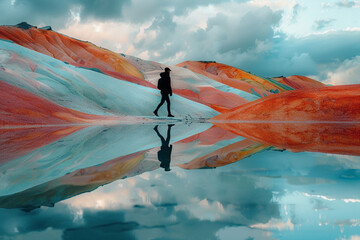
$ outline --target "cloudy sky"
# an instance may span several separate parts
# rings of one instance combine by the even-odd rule
[[[0,8],[3,12],[0,16],[0,25],[12,25],[24,21],[37,26],[51,25],[55,31],[83,40],[89,41],[111,50],[167,64],[176,64],[186,60],[215,60],[253,73],[270,77],[274,76],[299,74],[312,77],[330,84],[339,84],[360,83],[360,1],[356,0],[229,0],[67,0],[58,1],[37,0],[0,0]]]

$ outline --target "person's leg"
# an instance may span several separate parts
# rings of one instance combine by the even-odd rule
[[[167,137],[165,141],[167,146],[168,145],[169,145],[171,137],[171,127],[175,126],[173,125],[175,124],[168,124],[167,135]]]
[[[159,104],[153,113],[157,116],[158,116],[157,111],[158,113],[159,108],[162,106],[166,99],[167,94],[166,97],[163,93],[162,96],[161,100]]]
[[[156,133],[160,139],[162,143],[162,146],[167,146],[167,143],[163,136],[159,133],[158,129],[158,125],[157,124],[154,128],[154,129]]]
[[[171,107],[170,102],[169,95],[166,95],[165,100],[167,102],[167,106],[168,116],[170,117],[174,117],[171,113],[170,105]]]

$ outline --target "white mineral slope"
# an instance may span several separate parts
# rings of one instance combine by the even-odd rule
[[[0,40],[0,79],[13,85],[29,91],[38,96],[51,101],[61,106],[87,113],[103,115],[142,116],[151,116],[153,111],[156,107],[160,100],[161,96],[158,90],[114,78],[104,74],[91,70],[73,66],[48,56],[12,43],[8,41]],[[218,112],[206,106],[174,94],[171,98],[171,107],[173,115],[183,117],[188,115],[199,118],[210,118],[217,115]],[[159,115],[166,115],[166,105],[159,110]]]

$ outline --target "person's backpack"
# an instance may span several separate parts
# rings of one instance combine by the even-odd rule
[[[164,79],[162,78],[161,77],[158,81],[157,87],[160,91],[163,87],[164,85]]]

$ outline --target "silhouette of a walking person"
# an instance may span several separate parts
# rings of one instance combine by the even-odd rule
[[[159,90],[160,88],[162,97],[160,102],[159,104],[153,113],[157,116],[158,116],[158,111],[165,101],[167,102],[167,105],[168,117],[175,117],[171,114],[170,105],[170,100],[169,95],[172,96],[172,92],[170,74],[170,69],[166,67],[165,70],[165,72],[160,73],[161,78],[159,80],[158,84],[158,88]]]
[[[158,125],[155,126],[154,129],[156,133],[161,140],[162,145],[160,149],[157,154],[158,160],[161,162],[160,167],[164,168],[165,171],[170,171],[171,154],[172,150],[172,144],[171,146],[170,141],[171,135],[170,137],[171,131],[171,127],[175,125],[173,124],[169,124],[168,127],[166,141],[164,138],[159,132],[158,129]]]

